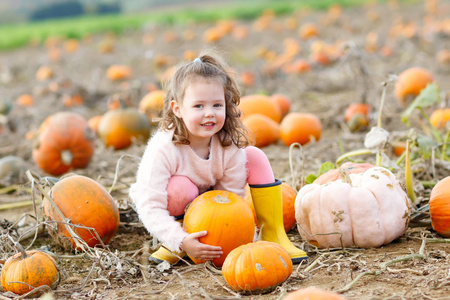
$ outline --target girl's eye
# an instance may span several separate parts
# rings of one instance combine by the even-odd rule
[[[223,104],[219,103],[217,104],[215,104],[214,107],[223,107]]]
[[[204,106],[200,104],[198,104],[193,107],[195,108],[201,108]]]

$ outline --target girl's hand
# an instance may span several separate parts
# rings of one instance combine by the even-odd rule
[[[217,246],[213,246],[201,243],[198,239],[202,237],[207,235],[207,231],[202,231],[190,234],[189,234],[183,239],[182,243],[182,247],[185,252],[191,257],[202,260],[212,260],[220,257],[223,253],[221,247]]]

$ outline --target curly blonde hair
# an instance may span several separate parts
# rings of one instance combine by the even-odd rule
[[[225,101],[226,115],[224,125],[221,130],[217,133],[222,146],[229,146],[233,143],[240,148],[250,145],[247,135],[248,131],[241,121],[241,112],[238,106],[240,102],[240,93],[234,78],[234,75],[229,68],[219,56],[209,51],[207,52],[202,52],[198,58],[191,62],[185,62],[177,65],[173,75],[165,87],[165,91],[163,115],[160,124],[160,129],[167,130],[174,129],[173,143],[178,144],[190,144],[189,139],[189,134],[183,120],[177,117],[173,112],[171,108],[170,102],[175,99],[181,106],[187,86],[199,78],[218,78],[223,85],[225,96]]]

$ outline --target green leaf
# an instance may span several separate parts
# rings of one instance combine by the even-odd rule
[[[326,162],[322,164],[319,169],[319,176],[331,170],[336,168],[334,164],[331,162]]]
[[[406,110],[402,113],[402,120],[404,123],[408,123],[408,118],[411,114],[416,108],[422,108],[429,107],[433,105],[441,102],[439,86],[434,82],[427,85],[420,93]]]
[[[431,157],[432,151],[433,148],[437,147],[438,144],[431,138],[427,136],[423,135],[418,135],[417,139],[416,141],[419,148],[419,152],[420,156],[424,159],[428,159]]]
[[[310,184],[316,179],[317,179],[318,176],[314,174],[310,174],[306,177],[305,182],[306,184]]]

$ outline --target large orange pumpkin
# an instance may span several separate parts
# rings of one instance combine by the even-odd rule
[[[430,83],[434,81],[433,75],[427,70],[423,68],[415,67],[407,69],[400,74],[395,84],[395,94],[397,98],[401,105],[405,106],[413,99]]]
[[[54,289],[56,288],[59,282],[59,272],[54,259],[46,253],[39,251],[34,250],[20,252],[7,259],[2,269],[1,276],[1,284],[5,291],[8,291],[20,295],[30,292],[30,291],[43,285],[46,285]]]
[[[133,140],[140,138],[145,140],[149,138],[150,132],[150,123],[146,115],[138,111],[136,108],[129,107],[127,108],[122,108],[106,112],[101,119],[98,126],[98,134],[99,136],[107,147],[114,147],[115,150],[123,149],[128,147],[132,144]]]
[[[244,199],[236,194],[230,192],[218,190],[214,190],[203,193],[195,199],[187,209],[184,219],[184,229],[189,233],[204,231],[209,232],[206,236],[199,238],[200,242],[205,244],[222,247],[223,255],[219,258],[212,260],[213,265],[220,267],[229,253],[238,246],[252,242],[255,230],[255,224],[253,214],[249,206],[246,204]],[[190,257],[197,264],[206,262],[204,261]]]
[[[258,242],[245,244],[238,247],[229,253],[222,267],[222,273],[225,280],[230,287],[237,291],[256,292],[260,293],[272,290],[277,286],[289,278],[292,272],[293,266],[289,255],[283,247],[276,243],[265,241],[256,241]]]
[[[52,198],[63,214],[67,219],[71,220],[71,224],[94,228],[103,243],[107,245],[119,227],[119,213],[117,205],[115,201],[103,186],[88,177],[78,175],[74,175],[63,179],[55,184],[51,190],[51,194]],[[75,242],[64,224],[58,223],[56,232],[50,231],[56,238],[56,241],[61,243],[64,248],[71,249],[76,247]],[[91,247],[102,245],[100,241],[92,231],[83,228],[73,227],[74,232]],[[55,221],[61,221],[60,217],[48,199],[44,199],[43,205],[45,217]]]
[[[281,299],[283,300],[346,300],[346,298],[337,293],[325,290],[320,288],[314,287],[306,287],[308,288],[303,288],[287,294],[286,296]]]
[[[438,182],[433,188],[430,195],[429,206],[429,210],[433,229],[441,235],[445,237],[450,237],[450,176],[448,176]]]
[[[87,167],[94,152],[96,135],[93,130],[89,127],[85,118],[76,113],[70,112],[58,112],[48,117],[42,124],[39,130],[38,140],[32,153],[33,158],[35,162],[41,169],[50,174],[55,175],[60,175],[65,173],[74,168],[83,168]]]

